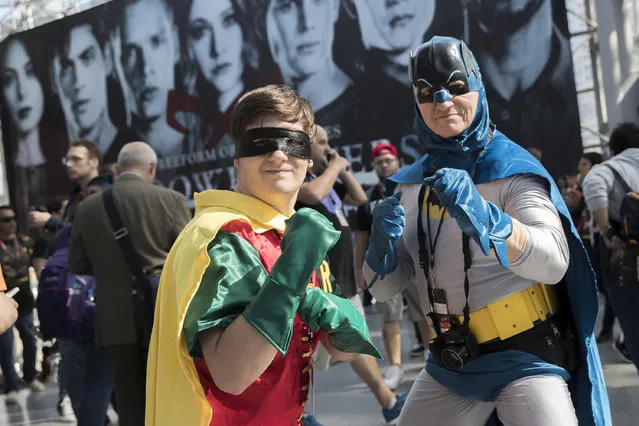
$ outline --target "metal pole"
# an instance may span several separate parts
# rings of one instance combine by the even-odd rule
[[[17,27],[16,14],[15,8],[15,4],[14,0],[12,0],[10,1],[11,9],[12,21],[12,25],[14,29]]]
[[[607,118],[606,107],[603,102],[600,76],[601,74],[601,63],[599,55],[599,43],[596,32],[593,32],[590,36],[590,54],[592,63],[593,83],[597,109],[597,113],[599,124],[599,133],[605,133],[607,129]],[[593,29],[597,29],[596,21],[593,20],[593,0],[585,0],[585,6],[586,22],[594,27]]]

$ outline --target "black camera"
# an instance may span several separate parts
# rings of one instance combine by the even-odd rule
[[[456,371],[461,370],[463,366],[479,357],[480,353],[479,345],[476,338],[467,325],[453,325],[450,330],[439,335],[429,343],[429,347],[434,363],[441,367]]]

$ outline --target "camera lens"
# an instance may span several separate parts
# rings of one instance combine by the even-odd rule
[[[442,352],[441,357],[442,361],[446,368],[453,370],[460,370],[464,366],[465,362],[468,358],[468,352],[467,348],[463,347],[451,347],[445,348]]]

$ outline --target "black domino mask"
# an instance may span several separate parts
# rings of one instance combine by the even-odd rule
[[[236,157],[248,157],[259,156],[271,153],[278,150],[296,157],[304,159],[311,159],[312,155],[310,137],[305,132],[280,128],[255,128],[246,131],[237,146]]]

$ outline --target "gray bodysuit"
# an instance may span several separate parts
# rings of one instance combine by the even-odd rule
[[[567,241],[558,212],[550,200],[548,189],[542,178],[532,175],[518,175],[476,186],[481,195],[523,224],[528,236],[526,247],[519,257],[509,264],[509,268],[502,267],[493,255],[485,256],[471,238],[470,242],[473,262],[469,274],[470,289],[469,306],[474,311],[537,283],[557,284],[568,269],[569,253]],[[493,402],[473,400],[454,393],[435,381],[424,368],[415,380],[398,422],[398,426],[418,426],[447,424],[459,426],[484,425],[495,408],[503,424],[507,426],[572,426],[578,423],[566,383],[560,377],[546,376],[530,376],[512,383],[504,388]],[[408,285],[417,285],[423,310],[428,313],[430,309],[426,278],[419,265],[417,233],[418,196],[421,185],[400,185],[397,189],[403,191],[400,203],[405,209],[406,226],[398,245],[398,269],[373,285],[371,292],[378,300],[386,300]],[[465,303],[462,243],[462,233],[455,220],[445,215],[435,249],[435,280],[438,287],[446,290],[451,314],[461,315]],[[435,211],[430,211],[430,229],[433,235],[441,222]],[[369,282],[375,274],[366,264],[363,272]],[[421,219],[428,233],[425,208]],[[540,405],[547,409],[539,410]]]
[[[472,266],[469,272],[470,291],[469,302],[471,312],[484,307],[488,304],[523,290],[536,283],[555,284],[560,281],[567,269],[569,261],[568,245],[558,213],[551,201],[543,179],[534,175],[519,175],[478,185],[477,189],[486,200],[493,203],[524,225],[529,238],[524,252],[510,264],[508,269],[502,267],[494,256],[486,256],[471,238]],[[370,292],[379,300],[385,301],[411,283],[415,283],[419,290],[422,307],[426,312],[430,311],[426,279],[419,265],[417,233],[418,196],[421,185],[400,185],[397,190],[402,191],[401,204],[405,210],[406,225],[398,246],[398,270],[377,281]],[[450,313],[461,315],[465,301],[463,284],[464,280],[462,245],[462,233],[455,220],[446,214],[435,247],[435,280],[437,287],[446,289]],[[431,208],[430,227],[433,242],[440,220]],[[365,264],[364,271],[366,279],[370,282],[375,273]],[[427,218],[425,207],[422,214],[424,229],[428,233]]]

